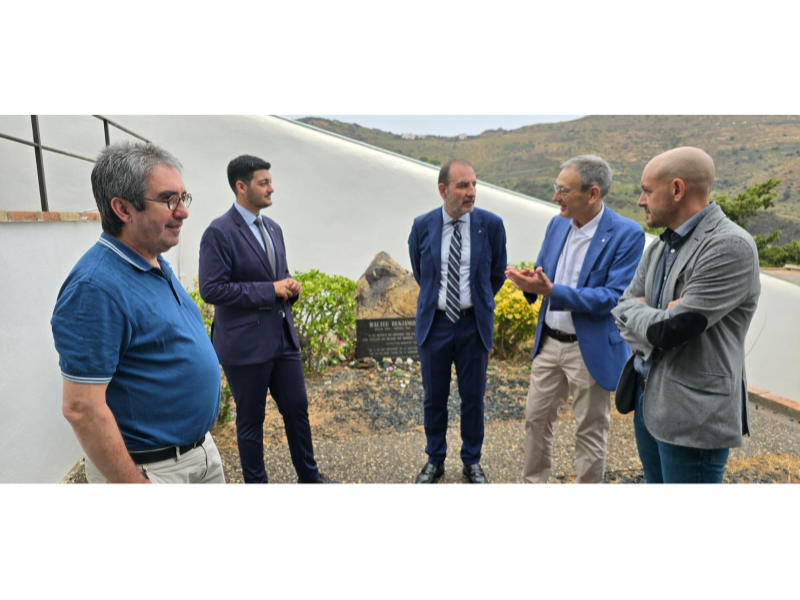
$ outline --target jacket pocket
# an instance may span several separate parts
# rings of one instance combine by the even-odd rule
[[[259,321],[259,313],[254,312],[226,320],[225,325],[225,330],[231,330],[258,323]]]
[[[677,371],[674,369],[666,375],[671,382],[684,389],[691,395],[703,396],[712,395],[719,395],[729,397],[731,394],[731,377],[724,374],[710,372],[689,370],[683,370]]]

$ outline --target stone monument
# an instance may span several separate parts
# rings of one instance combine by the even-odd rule
[[[418,350],[414,334],[416,310],[419,288],[411,273],[405,270],[385,252],[379,252],[357,282],[356,305],[356,355],[357,359],[368,358],[397,358],[418,360]]]

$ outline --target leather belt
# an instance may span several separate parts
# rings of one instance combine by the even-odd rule
[[[189,445],[179,447],[173,446],[161,449],[148,451],[134,452],[129,453],[135,464],[148,464],[178,457],[198,447],[202,446],[205,440],[205,435],[201,439]]]
[[[577,334],[570,334],[556,330],[552,329],[545,324],[544,323],[543,333],[549,337],[555,339],[564,343],[573,343],[577,341]]]
[[[644,391],[646,388],[647,380],[637,373],[637,378],[640,388]]]

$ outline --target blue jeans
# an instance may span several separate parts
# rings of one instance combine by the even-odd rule
[[[634,428],[638,451],[643,466],[646,483],[722,483],[723,476],[730,449],[703,449],[680,446],[657,440],[649,433],[644,424],[642,410],[644,391],[637,385],[636,405],[634,419]]]

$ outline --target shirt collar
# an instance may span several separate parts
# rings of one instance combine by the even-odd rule
[[[680,239],[687,237],[707,214],[716,206],[716,202],[711,202],[708,206],[692,216],[674,231],[668,228],[659,236],[662,241],[673,241],[676,235]]]
[[[235,201],[233,205],[245,221],[248,226],[253,225],[255,222],[257,217],[252,213],[240,205]]]
[[[455,220],[451,217],[444,208],[442,208],[443,220],[443,225],[446,225]],[[466,213],[458,219],[469,227],[470,221],[471,213]]]
[[[591,220],[587,224],[580,228],[578,228],[573,218],[571,223],[574,233],[578,233],[591,239],[598,228],[606,207],[603,205],[600,212]]]
[[[140,270],[145,271],[156,268],[148,262],[143,257],[121,241],[103,231],[97,243],[108,248],[127,262]],[[160,254],[157,259],[162,268],[165,272],[169,269],[169,264]]]

